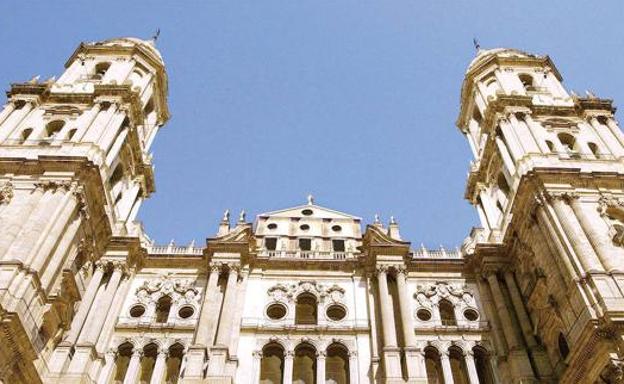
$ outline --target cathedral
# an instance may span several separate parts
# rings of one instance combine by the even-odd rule
[[[169,117],[167,72],[155,42],[130,37],[80,44],[66,63],[61,77],[11,84],[0,118],[0,383],[187,384],[425,384],[624,383],[624,136],[615,119],[613,102],[590,93],[583,97],[564,89],[561,76],[551,58],[511,49],[479,50],[468,66],[461,89],[457,125],[473,152],[464,197],[476,208],[480,221],[457,249],[427,249],[402,238],[397,220],[365,222],[356,216],[318,205],[311,196],[299,206],[260,214],[253,220],[226,211],[203,245],[155,245],[136,218],[142,202],[156,190],[150,145]]]

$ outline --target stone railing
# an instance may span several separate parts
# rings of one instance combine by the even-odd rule
[[[263,249],[258,252],[258,257],[261,258],[277,259],[320,260],[348,260],[356,258],[356,253],[350,252],[322,251],[298,251],[269,250]]]
[[[462,259],[463,257],[461,251],[458,249],[450,250],[446,250],[443,246],[438,249],[428,249],[423,246],[423,247],[412,251],[413,258],[418,259]]]
[[[170,244],[168,245],[150,245],[146,247],[149,255],[203,255],[203,248],[191,245],[187,246],[178,246],[174,244]]]

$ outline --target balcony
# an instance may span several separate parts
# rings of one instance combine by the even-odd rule
[[[321,251],[305,251],[297,250],[297,251],[269,250],[263,249],[258,252],[258,258],[278,259],[317,260],[352,260],[357,258],[357,253],[349,252]]]

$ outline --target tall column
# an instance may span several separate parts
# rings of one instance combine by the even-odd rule
[[[511,350],[517,349],[520,345],[513,323],[511,319],[509,311],[505,304],[504,299],[498,279],[495,273],[492,272],[487,275],[487,279],[491,290],[497,312],[502,324],[503,332],[507,341],[508,345]]]
[[[571,195],[569,198],[570,205],[588,239],[600,261],[608,272],[617,268],[617,264],[614,263],[610,256],[611,252],[608,245],[609,241],[608,237],[600,231],[598,231],[583,209],[579,199],[578,195]]]
[[[101,283],[104,274],[105,264],[100,261],[96,262],[95,270],[80,304],[77,312],[72,321],[70,328],[63,341],[73,345],[76,341],[91,307],[98,289]]]
[[[113,272],[103,294],[102,300],[98,302],[99,307],[105,311],[108,311],[110,307],[122,277],[123,273],[124,265],[120,263],[115,263]],[[89,319],[93,321],[85,327],[85,332],[81,333],[79,340],[80,343],[95,344],[100,333],[103,324],[106,317],[105,313],[95,313],[96,309],[93,310],[94,316]]]
[[[318,351],[316,357],[317,357],[316,362],[316,383],[319,384],[325,384],[326,368],[326,355],[325,351]]]
[[[468,379],[470,384],[480,384],[476,367],[473,354],[472,351],[467,351],[464,355],[464,357],[467,369]]]
[[[238,266],[230,266],[227,280],[225,296],[223,302],[222,312],[217,335],[216,345],[229,346],[230,337],[232,332],[232,322],[235,310],[237,291],[237,283],[239,270]]]
[[[165,350],[161,350],[158,354],[153,370],[153,373],[149,384],[161,384],[164,378],[166,370],[166,360],[169,353]]]
[[[123,384],[136,384],[137,380],[140,369],[140,363],[143,352],[143,350],[134,348],[126,373]]]
[[[283,384],[292,384],[293,376],[293,368],[294,352],[292,351],[286,351],[284,357],[284,375]]]
[[[506,271],[504,274],[505,281],[508,288],[513,306],[518,317],[524,338],[529,348],[536,347],[537,343],[533,335],[531,323],[530,319],[527,313],[518,288],[516,284],[514,276],[511,271]]]
[[[589,242],[573,213],[564,200],[568,200],[568,195],[561,195],[557,196],[553,196],[553,207],[558,218],[562,226],[568,240],[571,244],[584,270],[583,273],[591,271],[602,271],[604,270],[593,248]]]
[[[448,353],[449,352],[445,350],[439,352],[442,369],[444,381],[445,384],[454,384],[453,376],[452,374],[452,370]]]
[[[392,305],[389,298],[389,292],[387,282],[387,267],[383,266],[377,269],[377,278],[379,290],[380,301],[383,332],[384,347],[397,347],[395,324]]]

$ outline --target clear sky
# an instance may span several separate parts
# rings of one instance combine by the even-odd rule
[[[589,88],[602,97],[623,101],[624,35],[622,1],[347,1],[127,1],[18,1],[0,3],[0,84],[6,88],[10,82],[24,81],[39,73],[44,78],[62,73],[63,65],[80,41],[92,41],[123,36],[150,37],[158,27],[162,31],[157,44],[166,62],[169,79],[169,102],[172,118],[161,131],[153,147],[157,190],[143,206],[140,215],[151,237],[164,244],[173,238],[179,244],[212,236],[226,207],[236,214],[243,207],[252,219],[259,213],[305,203],[306,194],[313,193],[318,204],[363,217],[366,223],[378,212],[384,221],[395,214],[404,237],[415,244],[456,246],[477,222],[477,214],[463,198],[470,148],[455,126],[459,103],[459,91],[466,66],[474,55],[473,36],[486,48],[505,46],[551,56],[565,78],[565,86],[580,93]]]

